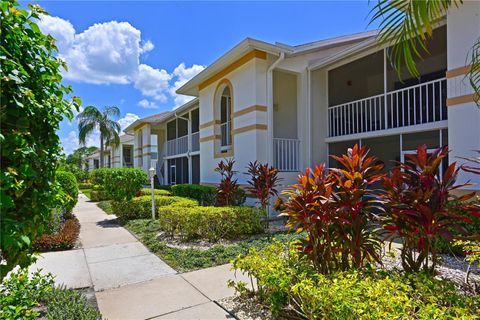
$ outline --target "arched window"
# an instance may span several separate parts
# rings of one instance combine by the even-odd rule
[[[229,86],[225,86],[222,93],[220,101],[220,115],[221,151],[230,149],[232,143],[231,126],[231,107],[232,103],[231,94]]]

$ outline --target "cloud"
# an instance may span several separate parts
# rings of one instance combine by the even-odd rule
[[[121,131],[123,132],[123,130],[135,121],[141,118],[137,115],[133,113],[126,113],[125,117],[122,118],[118,120],[118,124],[119,123],[121,127]]]
[[[141,46],[140,50],[141,48],[140,52],[141,54],[146,53],[154,49],[154,44],[149,40],[148,40]]]
[[[79,145],[78,136],[76,132],[74,131],[70,131],[66,138],[61,139],[61,142],[63,150],[66,155],[72,154],[75,149],[78,149]]]
[[[143,99],[139,101],[137,105],[142,108],[147,109],[158,109],[158,105],[153,102],[150,101],[146,99]]]
[[[160,70],[144,64],[139,64],[138,74],[135,80],[134,87],[140,90],[144,96],[150,97],[161,102],[166,102],[167,98],[166,94],[169,88],[169,82],[171,77],[166,70]]]
[[[38,25],[43,33],[50,35],[57,40],[56,43],[58,48],[61,53],[66,50],[73,44],[76,32],[73,26],[69,21],[56,17],[51,16],[43,15],[39,21],[38,20]]]
[[[170,94],[173,98],[175,103],[174,109],[193,99],[194,98],[190,96],[180,95],[175,92],[175,91],[196,75],[202,71],[205,67],[201,65],[193,64],[191,67],[187,68],[183,62],[175,68],[172,74],[172,78],[175,79],[173,84],[169,90]]]

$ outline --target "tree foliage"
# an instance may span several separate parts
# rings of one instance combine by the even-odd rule
[[[29,10],[20,9],[18,3],[11,1],[1,1],[0,8],[1,31],[0,35],[1,83],[1,102],[0,111],[1,133],[0,137],[1,153],[0,193],[1,197],[0,231],[1,247],[0,270],[1,278],[16,265],[27,266],[31,261],[30,249],[32,241],[42,233],[45,223],[49,220],[52,210],[56,206],[58,185],[55,181],[55,171],[61,151],[59,138],[56,133],[63,118],[73,119],[73,109],[78,109],[79,99],[75,97],[69,102],[65,97],[73,90],[61,84],[61,68],[66,69],[65,63],[54,55],[57,50],[54,39],[50,36],[42,33],[35,21],[42,14],[47,13],[37,5],[29,5]]]

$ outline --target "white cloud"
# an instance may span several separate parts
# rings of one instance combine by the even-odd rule
[[[176,90],[182,86],[189,80],[202,71],[206,67],[200,65],[193,64],[191,67],[187,68],[183,62],[175,68],[172,74],[172,78],[176,80],[175,81],[169,90],[170,94],[173,98],[175,103],[174,109],[193,99],[194,98],[190,96],[180,95],[176,94]]]
[[[140,52],[141,54],[146,53],[154,49],[154,44],[149,40],[148,40],[141,46],[141,50]]]
[[[140,119],[141,118],[137,115],[133,113],[126,113],[125,117],[122,118],[118,120],[118,124],[119,123],[121,127],[121,131],[122,131],[136,120]]]
[[[146,99],[143,99],[138,102],[138,106],[145,109],[158,109],[158,105],[153,102]]]
[[[134,86],[141,91],[144,96],[151,97],[161,102],[166,102],[167,100],[166,92],[168,92],[169,88],[169,82],[171,78],[167,71],[162,69],[160,70],[144,64],[139,64],[138,74],[135,80]]]
[[[74,131],[70,131],[68,135],[63,139],[61,139],[61,145],[62,143],[63,150],[66,155],[72,154],[75,149],[78,149],[79,145],[78,136],[76,132]]]
[[[46,15],[42,15],[40,20],[38,21],[38,25],[43,33],[50,35],[57,40],[56,43],[59,50],[61,53],[67,49],[73,44],[76,31],[73,26],[69,21],[56,17]]]

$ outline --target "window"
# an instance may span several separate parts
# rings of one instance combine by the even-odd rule
[[[221,96],[220,109],[220,116],[221,138],[221,151],[229,150],[231,146],[231,97],[230,89],[227,85],[224,89]]]

